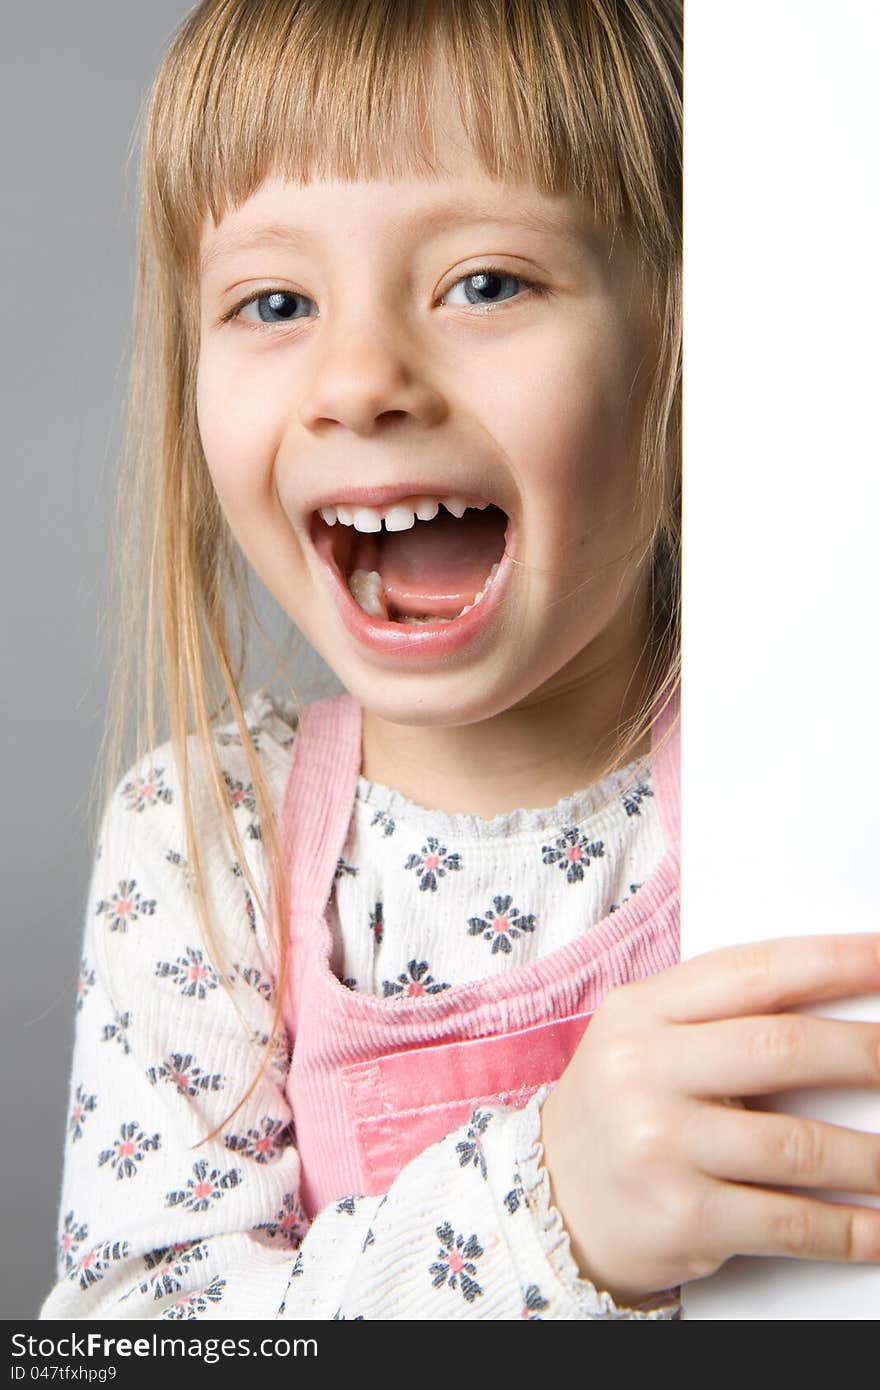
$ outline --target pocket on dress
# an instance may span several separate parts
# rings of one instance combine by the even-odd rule
[[[402,1168],[412,1159],[466,1121],[477,1105],[505,1104],[518,1109],[525,1105],[538,1088],[561,1077],[592,1015],[592,1010],[499,1035],[415,1047],[344,1067],[341,1074],[349,1121],[360,1151],[364,1194],[377,1195],[386,1192]]]

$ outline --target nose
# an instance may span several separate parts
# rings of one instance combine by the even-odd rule
[[[426,426],[438,423],[445,414],[445,400],[416,364],[411,344],[404,333],[387,320],[380,322],[374,317],[329,324],[316,345],[313,373],[300,407],[301,422],[310,430],[322,432],[336,425],[366,436],[393,422],[408,419]]]

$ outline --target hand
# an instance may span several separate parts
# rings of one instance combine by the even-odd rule
[[[542,1139],[553,1201],[565,1224],[580,1273],[624,1305],[713,1273],[733,1254],[770,1255],[848,1262],[880,1261],[880,1210],[772,1190],[779,1185],[880,1194],[880,1136],[811,1120],[761,1111],[741,1099],[801,1087],[880,1087],[880,1024],[836,1021],[779,1011],[816,1001],[880,992],[880,935],[865,934],[776,939],[710,951],[649,978],[612,989],[593,1016],[570,1063],[542,1107]]]

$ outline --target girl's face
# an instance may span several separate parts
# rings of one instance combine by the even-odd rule
[[[197,410],[204,452],[221,505],[245,556],[278,602],[364,708],[391,723],[440,726],[473,723],[588,681],[616,665],[632,670],[647,633],[647,571],[636,510],[637,442],[653,340],[635,259],[619,238],[612,251],[578,200],[490,180],[462,144],[453,178],[296,184],[270,180],[216,229],[208,219],[204,230]],[[379,618],[363,614],[344,583],[352,569],[381,573]],[[457,521],[448,510],[397,531],[427,499],[480,502]],[[468,604],[502,550],[506,551],[481,602],[454,621],[436,621]],[[369,508],[355,520],[380,532],[324,521],[340,506]]]

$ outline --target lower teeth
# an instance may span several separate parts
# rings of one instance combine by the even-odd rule
[[[378,572],[355,569],[348,582],[348,587],[359,607],[371,616],[388,619],[389,615],[385,602],[381,576]]]
[[[355,569],[348,580],[348,588],[360,608],[368,615],[386,620],[390,617],[385,598],[381,576],[378,572]],[[454,617],[441,617],[429,615],[415,616],[398,616],[395,621],[409,625],[422,625],[452,622],[469,612],[481,602],[489,588],[498,570],[497,561],[492,566],[481,589],[475,597],[472,603],[467,605]]]

